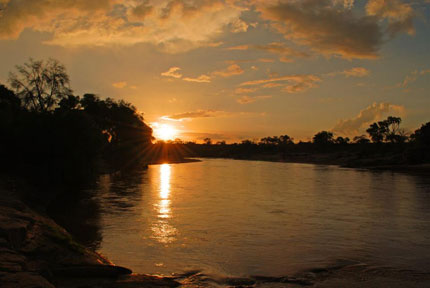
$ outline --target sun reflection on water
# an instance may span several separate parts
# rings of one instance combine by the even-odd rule
[[[170,181],[171,183],[171,164],[161,164],[160,167],[160,177],[159,200],[154,206],[157,211],[158,215],[158,220],[152,225],[153,236],[158,242],[166,244],[170,243],[176,240],[176,229],[168,222],[171,217],[171,207],[170,209],[171,202],[170,198],[171,188]]]

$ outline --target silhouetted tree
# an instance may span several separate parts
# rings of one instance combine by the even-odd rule
[[[350,139],[347,137],[345,137],[345,138],[340,136],[338,137],[334,140],[334,143],[341,145],[345,145],[349,143]]]
[[[334,141],[332,132],[324,131],[320,131],[322,132],[319,132],[313,136],[313,143],[320,146],[325,145],[332,144]]]
[[[14,89],[17,96],[22,100],[25,107],[32,111],[43,112],[51,110],[54,108],[55,104],[65,97],[71,95],[72,91],[69,87],[69,79],[65,67],[56,60],[50,58],[47,62],[41,61],[35,61],[31,58],[28,62],[21,66],[21,65],[16,66],[18,72],[16,73],[11,72],[9,78],[10,85]]]
[[[15,95],[13,91],[10,90],[3,85],[0,85],[0,107],[1,111],[12,110],[20,110],[21,106],[21,102],[19,98]]]
[[[365,144],[370,143],[370,140],[364,135],[359,135],[361,136],[356,136],[353,138],[353,142],[357,144]]]
[[[407,138],[404,134],[404,130],[400,129],[401,118],[397,117],[389,116],[386,120],[380,121],[376,123],[371,124],[369,128],[366,130],[374,143],[380,143],[384,141],[394,143],[401,143],[405,142]]]
[[[411,135],[411,138],[413,141],[423,145],[430,146],[430,122],[426,122],[428,123],[424,124]]]
[[[374,123],[370,125],[370,126],[366,131],[369,135],[372,140],[372,142],[377,143],[381,143],[384,139],[384,133],[383,128],[378,125],[378,123]]]
[[[280,136],[279,137],[279,144],[284,145],[293,144],[293,138],[289,137],[291,136],[286,135],[282,135]]]

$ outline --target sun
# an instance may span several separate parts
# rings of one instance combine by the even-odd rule
[[[154,135],[157,139],[166,141],[169,140],[174,140],[178,133],[176,129],[173,126],[166,124],[153,123],[154,133]]]

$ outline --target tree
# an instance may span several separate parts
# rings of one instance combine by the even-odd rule
[[[293,144],[293,138],[289,137],[291,136],[285,135],[281,135],[279,138],[279,144],[283,145],[292,144]]]
[[[345,137],[345,138],[340,136],[338,137],[333,141],[337,144],[341,145],[345,145],[349,143],[350,139],[347,137]]]
[[[20,98],[27,109],[38,112],[44,112],[52,110],[59,101],[65,97],[71,95],[72,91],[69,86],[69,76],[67,75],[65,67],[56,60],[50,59],[47,61],[35,61],[31,59],[23,65],[16,66],[17,70],[17,73],[10,73],[9,80],[11,86],[15,91],[16,95]]]
[[[362,136],[356,136],[353,138],[353,142],[357,144],[366,144],[370,142],[370,140],[364,135],[360,135]]]
[[[400,129],[401,117],[396,117],[390,116],[385,120],[373,123],[365,132],[368,132],[371,138],[374,143],[380,143],[384,141],[394,143],[401,143],[405,142],[407,138],[404,134],[404,130]]]
[[[325,131],[321,131],[314,135],[313,139],[313,143],[317,145],[325,145],[332,144],[334,141],[332,132]]]
[[[370,126],[366,131],[369,135],[372,140],[372,142],[377,143],[381,143],[384,139],[384,135],[382,130],[378,123],[374,123],[370,125]]]
[[[7,110],[19,110],[21,106],[21,102],[19,98],[15,95],[13,91],[10,90],[3,85],[0,84],[0,110],[4,111]]]
[[[424,124],[411,135],[411,139],[415,142],[426,145],[426,146],[430,146],[430,122],[426,122],[428,123]]]
[[[213,144],[212,143],[212,142],[211,138],[208,137],[203,139],[204,144],[209,145]]]

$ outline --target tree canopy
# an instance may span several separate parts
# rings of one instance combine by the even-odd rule
[[[26,64],[16,66],[17,72],[11,72],[9,76],[9,80],[11,87],[15,90],[15,94],[21,99],[26,108],[33,111],[42,112],[52,110],[59,101],[65,97],[72,95],[72,91],[69,86],[69,78],[64,65],[60,64],[57,60],[51,59],[47,61],[37,61],[30,59]]]

